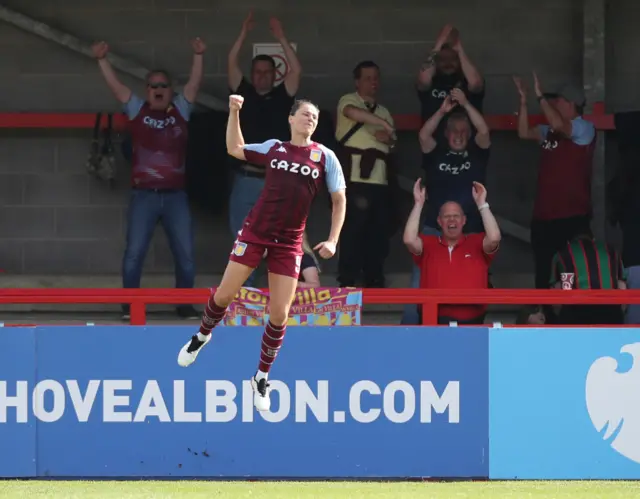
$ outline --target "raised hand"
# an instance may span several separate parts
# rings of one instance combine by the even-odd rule
[[[280,41],[285,38],[284,30],[280,21],[276,16],[270,18],[269,24],[272,34],[276,40]]]
[[[200,55],[204,53],[206,49],[206,45],[202,40],[201,38],[197,37],[191,42],[191,43],[193,50],[195,54],[200,54]]]
[[[92,52],[94,57],[99,60],[105,58],[109,51],[109,47],[107,43],[103,41],[99,41],[92,45]]]
[[[245,34],[245,35],[255,27],[255,22],[253,16],[253,10],[251,10],[243,22],[242,27],[242,33]]]
[[[454,88],[451,92],[451,99],[455,102],[457,102],[460,106],[464,106],[468,103],[468,99],[465,93],[462,89],[458,88]]]
[[[462,50],[462,44],[459,31],[457,28],[453,28],[453,29],[450,34],[448,41],[447,41],[456,52],[458,52]]]
[[[442,112],[446,114],[450,112],[457,104],[457,103],[453,101],[450,95],[447,95],[447,96],[443,101],[440,108]]]
[[[414,185],[413,190],[413,195],[415,204],[424,205],[427,199],[426,188],[422,186],[422,179],[418,178]]]
[[[441,30],[436,40],[435,50],[439,51],[442,47],[449,39],[452,33],[455,29],[452,24],[446,24]]]
[[[477,206],[480,206],[486,203],[487,191],[484,185],[478,182],[473,182],[472,193],[473,198]]]
[[[244,101],[244,97],[239,95],[230,95],[229,100],[229,106],[230,110],[235,111],[239,111],[242,107]]]
[[[521,102],[526,102],[527,98],[527,91],[524,82],[521,77],[517,76],[513,76],[513,80],[520,96]]]
[[[536,72],[534,70],[533,75],[534,85],[534,89],[536,96],[541,97],[543,94],[540,82]]]

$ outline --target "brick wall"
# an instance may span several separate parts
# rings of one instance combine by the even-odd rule
[[[440,26],[449,21],[459,27],[468,52],[487,78],[486,109],[487,113],[513,113],[517,100],[510,75],[538,70],[544,82],[550,85],[568,79],[580,82],[582,67],[582,10],[580,1],[539,0],[535,2],[513,0],[509,2],[464,0],[448,4],[418,0],[383,1],[379,0],[271,0],[226,2],[211,0],[66,0],[62,2],[13,0],[2,3],[86,40],[106,39],[114,51],[152,67],[166,67],[184,81],[190,65],[189,38],[201,35],[207,42],[205,91],[223,97],[226,92],[226,55],[252,2],[256,4],[255,15],[260,24],[251,35],[242,57],[246,67],[251,54],[251,42],[272,42],[266,23],[270,12],[280,16],[290,40],[296,42],[305,73],[300,94],[333,110],[338,97],[351,89],[350,70],[359,60],[372,58],[381,65],[383,73],[382,102],[395,113],[417,112],[418,104],[412,85],[420,60],[431,47]],[[126,186],[111,193],[88,177],[83,170],[90,139],[85,132],[1,131],[0,140],[0,267],[17,273],[96,272],[119,273],[127,195]],[[0,22],[0,89],[1,109],[11,111],[114,111],[118,109],[101,79],[94,62]],[[496,134],[488,182],[492,204],[499,212],[525,225],[529,219],[535,175],[535,147],[518,142],[511,134]],[[640,47],[635,20],[640,7],[630,0],[610,0],[607,27],[609,35],[607,75],[608,101],[617,108],[633,106],[640,97],[636,91],[638,72],[627,58]],[[225,219],[198,215],[198,265],[201,272],[220,271],[231,240]],[[149,271],[170,272],[172,260],[160,229],[146,263]],[[415,134],[402,136],[403,170],[409,178],[419,174],[419,156]],[[312,237],[321,238],[329,223],[322,205],[311,223]],[[399,241],[394,242],[394,255],[400,255]],[[123,77],[136,90],[140,83]]]

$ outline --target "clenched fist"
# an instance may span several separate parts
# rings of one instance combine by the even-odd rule
[[[336,243],[329,241],[325,241],[320,243],[314,247],[314,250],[319,252],[320,256],[325,259],[328,259],[334,256],[336,252]]]
[[[239,95],[231,95],[229,98],[229,106],[230,110],[235,111],[239,111],[242,107],[245,98]]]
[[[105,58],[109,50],[109,47],[107,43],[103,41],[99,41],[101,42],[97,42],[92,45],[92,52],[95,58],[99,60]]]
[[[198,37],[195,38],[195,39],[191,41],[192,48],[195,54],[201,55],[204,54],[204,53],[206,49],[206,45],[202,39]]]

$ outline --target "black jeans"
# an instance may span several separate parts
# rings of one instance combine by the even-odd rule
[[[363,273],[365,287],[384,287],[384,263],[389,253],[389,236],[390,208],[389,189],[387,185],[368,184],[357,182],[351,182],[347,188],[347,209],[344,227],[341,234],[338,269],[339,273],[338,280],[341,286],[355,286],[360,274]]]

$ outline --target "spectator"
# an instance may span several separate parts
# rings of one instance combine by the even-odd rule
[[[463,230],[466,220],[462,207],[457,202],[446,202],[440,209],[438,222],[442,229],[442,236],[419,234],[420,217],[426,198],[426,191],[419,178],[414,187],[414,205],[405,228],[403,240],[421,271],[420,288],[425,289],[488,289],[488,269],[497,252],[501,238],[500,230],[486,200],[487,192],[485,187],[477,182],[473,182],[472,195],[481,215],[484,226],[484,233],[464,235]],[[486,312],[486,305],[442,305],[439,310],[438,324],[447,324],[453,320],[461,324],[483,324]]]
[[[194,54],[190,77],[181,94],[174,94],[169,74],[163,70],[155,70],[148,73],[146,98],[142,99],[121,83],[106,57],[109,49],[105,41],[94,44],[93,53],[109,88],[123,105],[129,119],[133,147],[132,168],[132,190],[128,214],[126,246],[123,262],[123,288],[139,288],[144,260],[156,226],[159,221],[163,224],[174,258],[177,289],[194,287],[195,271],[193,252],[193,226],[185,186],[185,163],[189,117],[203,77],[203,56],[206,46],[198,37],[192,43]],[[184,318],[198,318],[199,314],[189,305],[177,306],[178,315]],[[129,305],[123,306],[123,319],[129,319]]]
[[[296,54],[286,37],[280,21],[276,18],[271,18],[270,27],[274,38],[281,44],[289,66],[289,70],[281,85],[275,86],[276,66],[274,59],[267,55],[259,55],[253,58],[251,68],[251,83],[244,78],[239,62],[239,54],[248,33],[254,26],[253,14],[251,11],[244,22],[238,38],[230,50],[228,57],[228,83],[231,93],[244,96],[244,103],[240,115],[240,119],[243,136],[246,143],[261,143],[274,138],[288,142],[290,135],[288,116],[299,86],[302,69]],[[264,186],[265,171],[263,166],[232,160],[236,166],[229,208],[231,232],[235,235],[241,229],[244,220],[257,200]],[[252,287],[256,276],[255,270],[244,284]]]
[[[624,269],[620,255],[612,246],[595,240],[590,231],[578,235],[566,244],[564,248],[555,254],[553,258],[550,283],[551,287],[568,290],[575,289],[595,289],[599,290],[610,289],[626,289]],[[623,320],[623,311],[621,305],[563,305],[554,308],[560,324],[584,325],[599,324],[621,324]]]
[[[338,152],[348,185],[347,192],[347,214],[341,238],[338,281],[342,287],[354,287],[362,271],[365,287],[383,287],[385,283],[384,276],[384,263],[389,253],[389,237],[392,211],[389,184],[390,177],[393,173],[390,166],[390,152],[396,141],[393,118],[387,108],[377,102],[380,74],[379,67],[372,61],[363,61],[356,66],[353,72],[356,91],[343,96],[338,103],[337,115],[336,138],[341,146]]]
[[[302,248],[304,253],[301,260],[300,271],[300,275],[298,283],[298,287],[309,288],[318,287],[321,285],[319,276],[320,272],[320,265],[318,260],[315,255],[313,250],[309,243],[306,231],[303,234],[303,241]]]
[[[425,222],[422,232],[426,235],[439,235],[438,220],[440,209],[446,201],[456,201],[467,215],[465,231],[471,233],[483,232],[483,222],[472,195],[474,182],[484,184],[490,149],[490,134],[489,129],[482,115],[471,104],[462,90],[455,88],[443,102],[439,110],[424,123],[419,135],[420,143],[423,154],[423,165],[430,198],[428,204]],[[420,324],[416,305],[406,305],[401,324]],[[445,134],[446,142],[436,142],[434,134],[444,116],[448,116]],[[411,287],[418,288],[420,284],[420,268],[414,264],[412,275]],[[451,110],[458,106],[467,113],[454,112],[450,114]],[[472,139],[471,122],[478,132]]]
[[[437,38],[435,46],[419,71],[417,82],[418,95],[421,103],[421,115],[423,123],[441,109],[442,103],[454,88],[460,88],[467,96],[474,108],[481,112],[484,95],[484,84],[483,77],[468,57],[464,49],[457,30],[449,24],[443,27]],[[434,135],[439,142],[443,136],[445,122],[441,122],[441,126],[434,131]]]
[[[539,166],[537,188],[531,227],[531,241],[535,262],[535,288],[548,288],[548,281],[553,255],[574,237],[590,230],[591,206],[591,177],[596,134],[593,124],[581,118],[585,102],[583,91],[569,85],[554,93],[543,93],[538,77],[534,72],[534,91],[548,124],[530,127],[528,121],[526,88],[520,78],[514,78],[520,97],[520,106],[518,122],[519,138],[539,141],[542,150]]]

